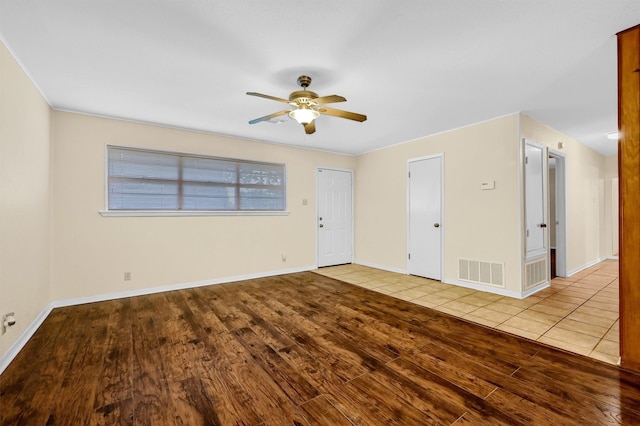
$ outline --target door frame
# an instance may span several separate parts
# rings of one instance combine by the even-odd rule
[[[319,176],[319,170],[328,170],[342,172],[348,172],[351,176],[351,258],[350,262],[354,264],[355,252],[355,243],[354,239],[355,231],[355,208],[354,201],[355,191],[354,170],[334,167],[329,167],[317,166],[315,174],[316,184],[316,195],[315,216],[314,220],[315,226],[315,254],[316,268],[318,268],[320,251],[319,248],[320,241],[319,236],[319,222],[318,218],[319,216],[320,194],[319,187],[320,183]]]
[[[556,275],[559,277],[567,277],[567,260],[568,256],[567,249],[567,230],[566,199],[567,195],[566,190],[566,162],[567,158],[566,154],[548,147],[547,160],[547,174],[549,169],[548,162],[548,158],[552,157],[556,159],[555,186],[555,199],[556,221],[563,223],[563,232],[559,234],[556,226]],[[550,218],[550,204],[547,200],[547,218]],[[548,254],[550,257],[551,247],[549,234]],[[549,227],[546,232],[550,232]],[[547,177],[547,183],[550,178]],[[547,199],[548,197],[548,188],[547,190]],[[562,256],[558,255],[562,252]]]
[[[406,235],[405,270],[409,276],[409,260],[408,256],[410,252],[411,244],[410,219],[410,180],[409,176],[411,163],[436,158],[440,158],[441,166],[441,177],[440,199],[441,213],[440,226],[441,230],[440,253],[440,281],[444,283],[444,275],[445,253],[444,245],[446,229],[445,222],[445,206],[444,202],[445,198],[445,152],[435,154],[407,159],[406,170]]]
[[[543,223],[547,223],[549,218],[548,195],[548,151],[547,147],[531,139],[524,138],[522,146],[522,165],[523,187],[523,221],[523,230],[522,228],[524,254],[523,258],[525,262],[545,257],[549,260],[550,252],[549,230],[548,227],[543,232],[543,249],[537,250],[532,254],[528,254],[527,237],[527,226],[528,222],[527,211],[527,172],[526,167],[527,163],[526,158],[527,153],[526,146],[529,145],[542,151],[542,196],[540,200],[543,216]],[[550,275],[550,267],[547,273],[547,279]]]

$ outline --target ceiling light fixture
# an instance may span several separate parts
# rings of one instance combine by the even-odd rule
[[[289,116],[294,119],[300,124],[306,124],[310,123],[320,115],[318,111],[311,109],[305,105],[301,105],[298,109],[293,110],[289,112]]]
[[[619,132],[617,131],[612,131],[614,132],[609,132],[607,135],[607,139],[612,140],[618,140],[619,138]]]
[[[327,107],[324,105],[347,101],[343,96],[335,95],[324,96],[320,97],[315,93],[307,89],[311,82],[311,77],[303,75],[297,79],[298,84],[303,90],[295,91],[289,94],[288,99],[277,97],[256,92],[247,92],[247,95],[260,97],[283,103],[288,104],[289,108],[281,111],[251,120],[248,124],[254,124],[266,121],[270,121],[277,117],[288,115],[298,123],[303,125],[306,134],[311,134],[315,133],[316,129],[314,120],[321,115],[325,115],[337,117],[360,122],[366,121],[366,115],[351,112]]]

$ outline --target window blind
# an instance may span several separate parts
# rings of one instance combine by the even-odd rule
[[[286,207],[286,186],[285,165],[178,153],[173,153],[131,148],[108,146],[107,176],[108,182],[108,210],[153,210],[250,211],[284,211]]]

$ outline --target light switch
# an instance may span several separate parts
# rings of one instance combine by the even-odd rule
[[[493,180],[489,181],[485,181],[481,183],[481,190],[491,190],[495,189],[495,181]]]

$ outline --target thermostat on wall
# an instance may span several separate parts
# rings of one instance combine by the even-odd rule
[[[481,190],[491,190],[495,189],[495,181],[493,180],[489,181],[486,181],[481,183]]]

